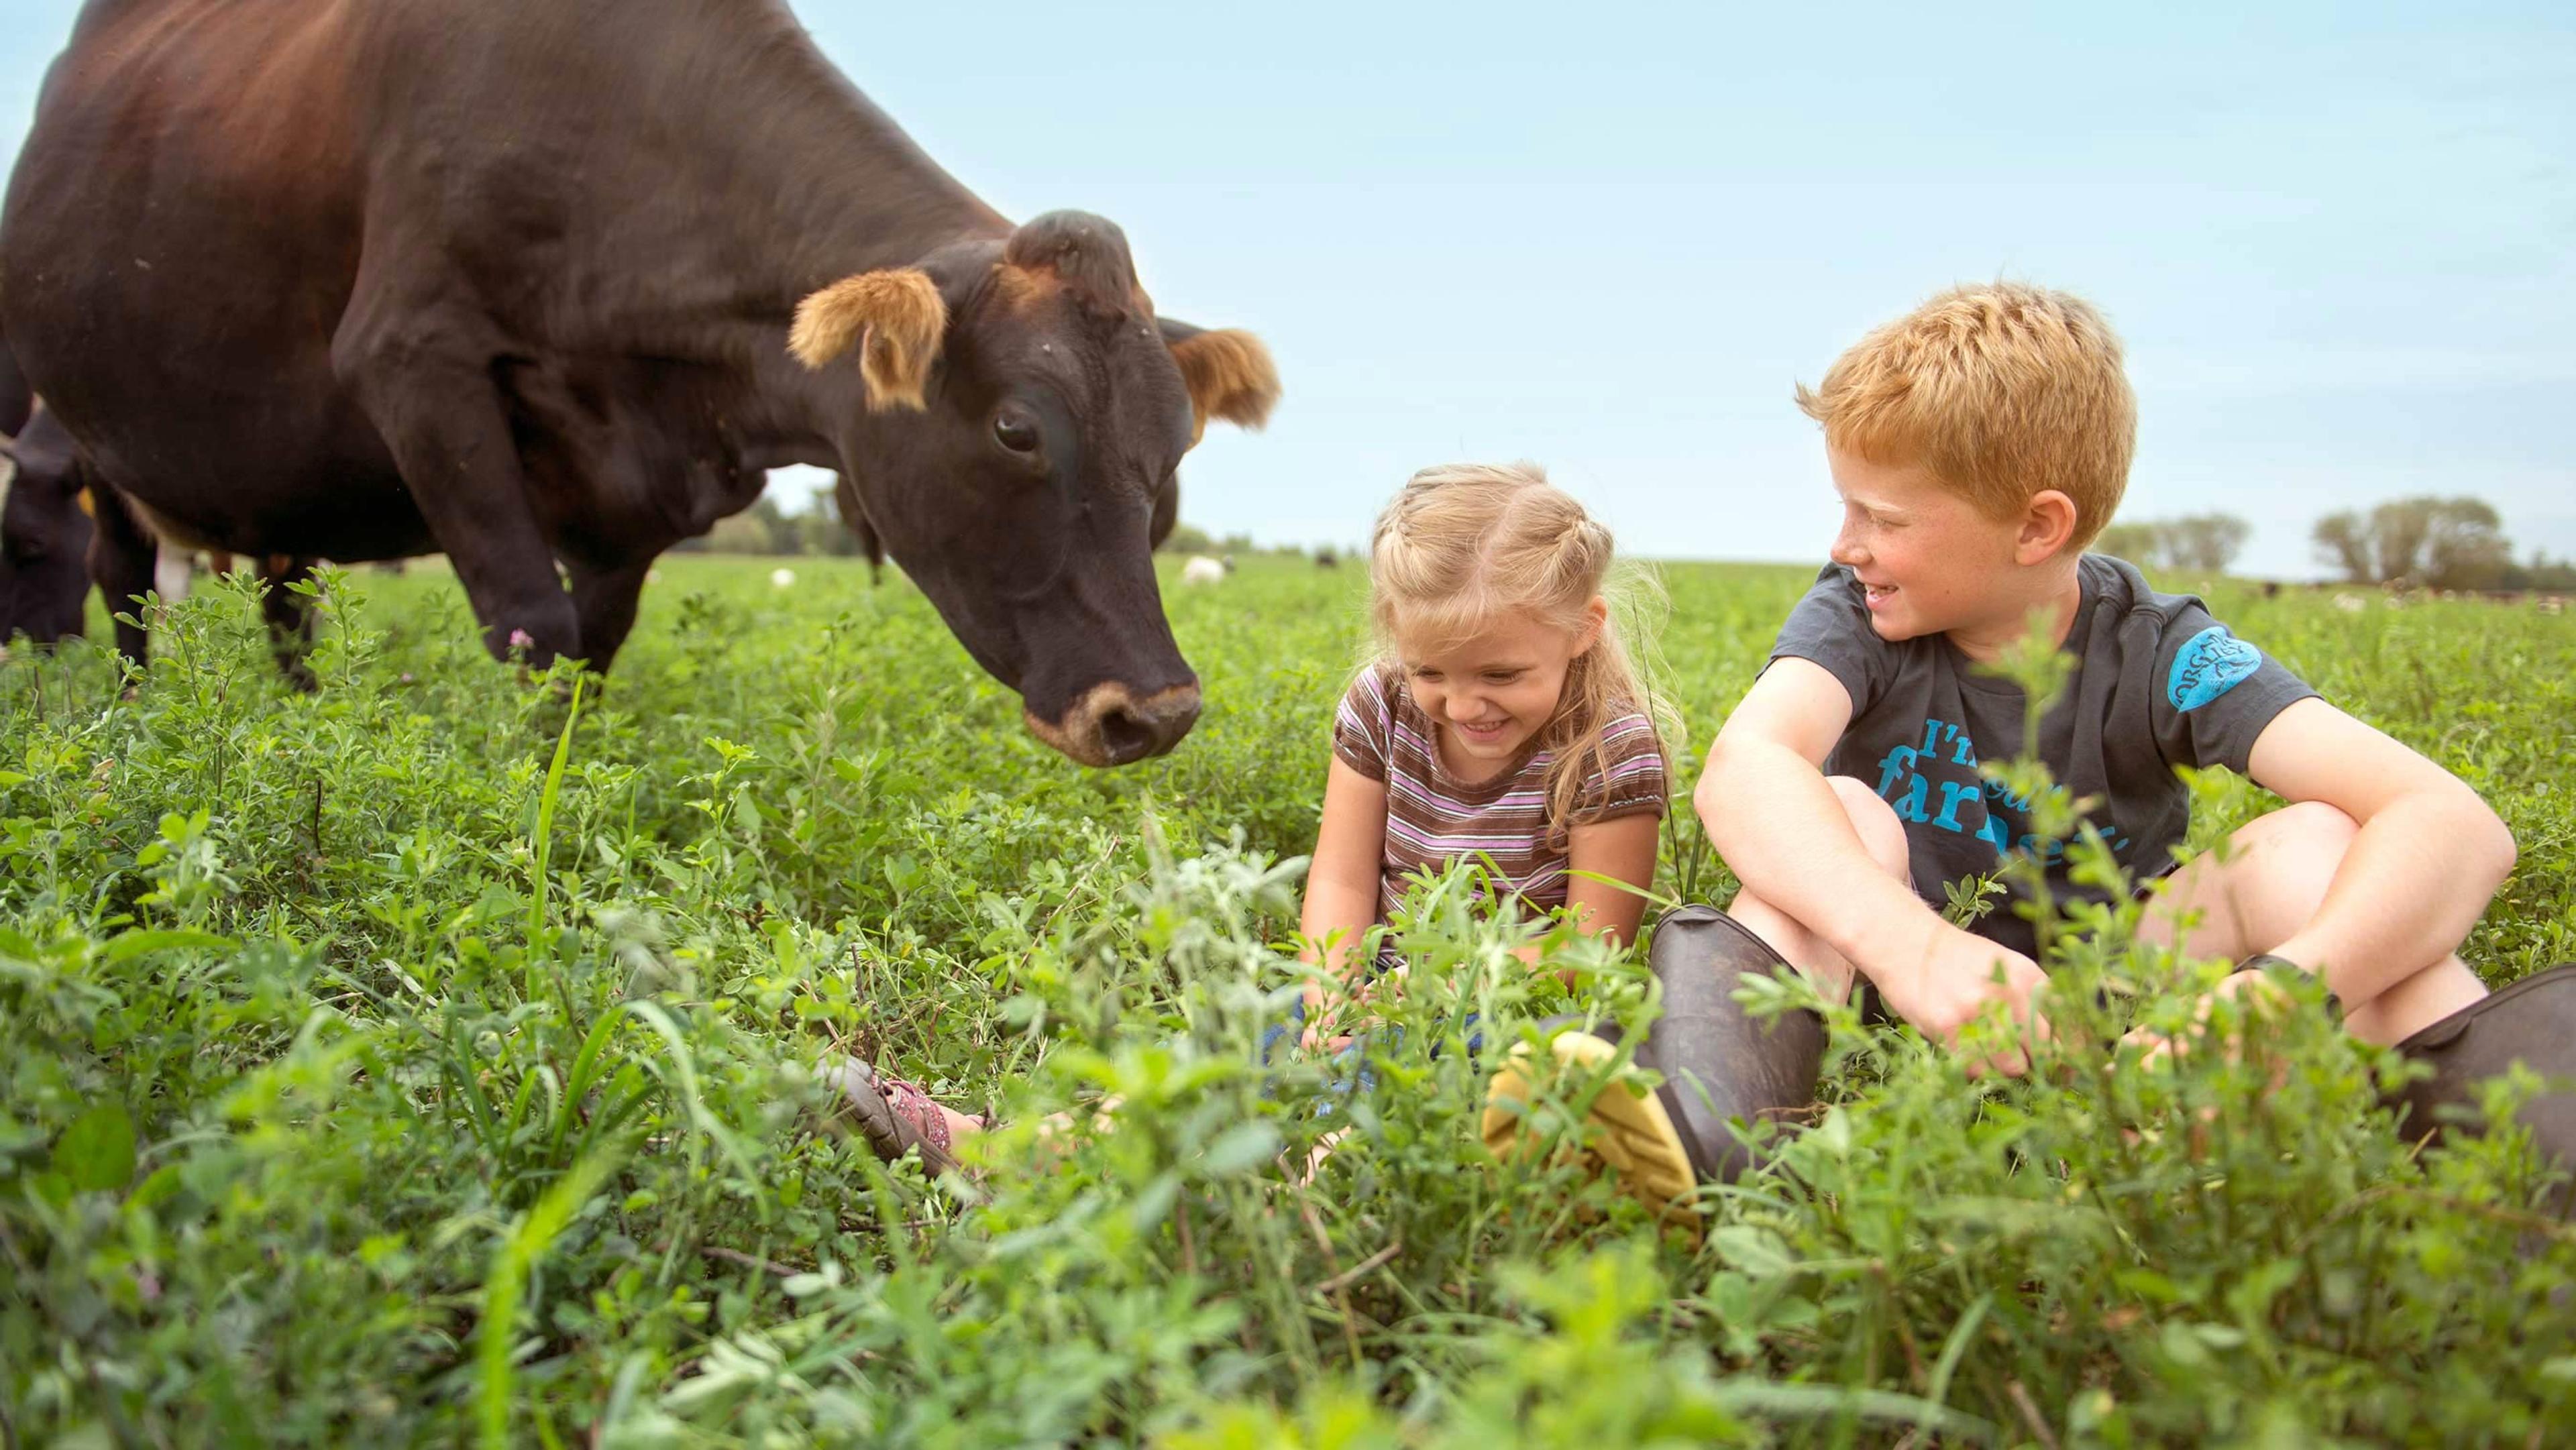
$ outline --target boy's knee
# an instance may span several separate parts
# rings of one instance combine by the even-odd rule
[[[2360,832],[2360,826],[2350,815],[2330,804],[2314,801],[2293,803],[2250,822],[2237,833],[2238,844],[2288,847],[2340,860]]]
[[[1846,776],[1832,776],[1827,779],[1871,859],[1890,875],[1904,880],[1911,876],[1910,851],[1903,824],[1889,806],[1870,786],[1859,779]]]

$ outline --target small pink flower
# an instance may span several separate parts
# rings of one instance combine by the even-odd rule
[[[532,635],[523,629],[513,629],[509,637],[509,646],[514,649],[525,649],[532,648],[535,642]]]

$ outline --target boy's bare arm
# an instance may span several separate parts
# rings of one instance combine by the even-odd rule
[[[1989,999],[2002,995],[2016,1019],[2028,1016],[2030,995],[2044,978],[2030,960],[1950,925],[1871,859],[1821,770],[1851,716],[1850,694],[1828,670],[1805,659],[1783,656],[1765,670],[1721,731],[1693,800],[1719,854],[1749,890],[1807,926],[1875,983],[1891,1008],[1928,1035],[1949,1042]],[[2006,971],[2001,989],[1991,978],[1998,960]]]
[[[1708,765],[1694,792],[1694,806],[1721,858],[1750,890],[1806,925],[1867,974],[1885,961],[1910,959],[1918,952],[1929,912],[1906,885],[1891,878],[1873,862],[1821,771],[1823,762],[1851,718],[1850,696],[1838,679],[1813,661],[1786,656],[1771,663],[1741,701],[1712,745]]]
[[[2322,972],[2348,1009],[2369,1001],[2403,978],[2456,950],[2512,869],[2517,849],[2508,828],[2472,789],[2432,761],[2321,699],[2309,698],[2289,706],[2257,738],[2248,763],[2254,781],[2292,801],[2318,801],[2342,810],[2361,826],[2312,921],[2274,949],[2273,955]]]

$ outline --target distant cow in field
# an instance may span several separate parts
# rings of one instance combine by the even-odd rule
[[[91,583],[87,559],[95,527],[81,500],[84,482],[77,465],[75,444],[40,410],[31,419],[22,414],[12,435],[0,447],[0,543],[0,646],[19,635],[46,646],[83,633],[85,604]]]
[[[87,464],[77,444],[50,409],[39,404],[21,432],[4,449],[17,471],[0,502],[0,643],[21,632],[37,644],[52,644],[84,633],[86,598],[94,581],[113,615],[142,616],[136,600],[150,591],[167,604],[185,598],[191,587],[195,550],[159,538]],[[282,665],[297,684],[311,684],[299,657],[311,638],[307,601],[285,587],[310,573],[292,557],[266,560],[260,574],[269,587],[262,606]],[[139,666],[147,659],[148,633],[120,618],[114,625],[118,651]],[[231,569],[232,557],[219,553],[209,562],[217,574]]]
[[[329,0],[91,0],[47,78],[0,217],[0,328],[91,464],[161,533],[245,552],[362,561],[446,551],[497,658],[524,636],[534,663],[571,655],[606,669],[630,627],[654,556],[754,501],[769,466],[810,462],[850,479],[864,522],[983,667],[1022,694],[1028,726],[1074,761],[1112,766],[1170,749],[1197,719],[1200,690],[1164,619],[1149,550],[1176,511],[1178,463],[1212,418],[1257,425],[1276,400],[1276,374],[1256,338],[1158,319],[1117,226],[1084,213],[1053,212],[1016,227],[947,175],[827,63],[777,0],[387,0],[356,6]]]

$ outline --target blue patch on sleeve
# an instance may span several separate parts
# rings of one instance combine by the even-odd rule
[[[2192,637],[2175,657],[2167,687],[2168,699],[2177,711],[2187,712],[2216,700],[2259,669],[2263,657],[2253,645],[2232,636],[2224,626],[2212,625]]]

